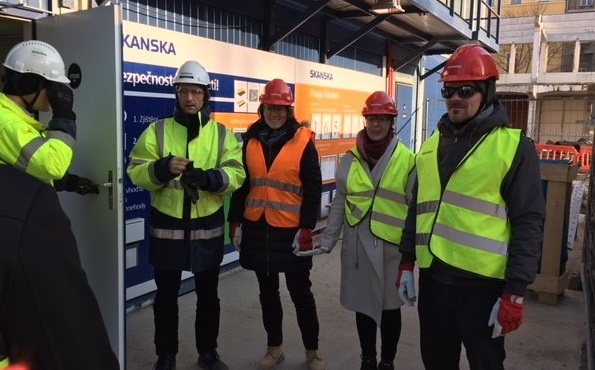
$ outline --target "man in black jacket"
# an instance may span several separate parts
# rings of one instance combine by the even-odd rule
[[[523,299],[527,286],[533,282],[538,266],[543,236],[545,206],[536,151],[531,140],[523,136],[520,130],[511,128],[504,107],[496,99],[497,68],[490,54],[478,45],[465,45],[458,48],[448,60],[442,73],[442,96],[445,100],[447,112],[438,123],[438,130],[422,146],[416,157],[417,180],[400,247],[403,255],[397,280],[400,296],[412,306],[416,298],[412,271],[415,260],[419,268],[419,298],[420,342],[422,359],[426,370],[458,370],[462,343],[472,370],[502,370],[505,357],[504,336],[521,326],[523,314]]]
[[[49,185],[9,165],[0,165],[0,234],[2,238],[0,253],[0,331],[4,343],[3,355],[8,355],[11,364],[23,364],[30,370],[119,370],[119,363],[111,347],[98,305],[81,265],[74,236],[71,230],[70,222],[60,206],[55,190]]]

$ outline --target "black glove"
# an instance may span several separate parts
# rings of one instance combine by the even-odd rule
[[[93,194],[99,194],[99,186],[88,178],[80,177],[79,177],[74,191],[78,194],[80,195]]]
[[[193,166],[193,162],[189,162],[186,166],[186,171],[181,175],[180,182],[186,193],[192,202],[192,203],[196,203],[199,198],[198,192],[198,188],[206,188],[209,184],[209,179],[207,173],[203,170],[199,168],[195,169]]]
[[[189,198],[194,205],[199,200],[198,187],[195,185],[185,182],[183,176],[180,181],[185,193]]]
[[[47,95],[48,101],[52,109],[53,117],[58,118],[64,118],[72,120],[76,120],[76,116],[73,110],[73,91],[65,84],[52,81],[47,89]]]
[[[93,182],[89,179],[73,174],[67,173],[62,179],[54,181],[54,186],[57,191],[62,191],[75,192],[80,195],[93,194],[99,194],[99,188],[97,184]]]
[[[210,183],[208,175],[203,169],[199,168],[195,169],[193,166],[193,162],[189,162],[186,167],[186,171],[182,174],[181,178],[181,182],[184,182],[196,186],[200,188],[204,188],[208,187]]]

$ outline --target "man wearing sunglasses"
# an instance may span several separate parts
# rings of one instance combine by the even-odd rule
[[[538,158],[532,141],[524,136],[520,130],[511,128],[505,109],[496,98],[496,81],[500,75],[490,54],[478,45],[465,45],[458,48],[446,62],[440,81],[445,84],[441,91],[447,110],[438,123],[438,129],[422,146],[416,157],[417,182],[414,189],[401,244],[402,257],[397,282],[400,296],[411,305],[418,299],[421,356],[426,370],[458,370],[461,348],[464,344],[471,370],[504,370],[504,336],[520,327],[523,317],[523,298],[527,286],[533,282],[538,266],[541,248],[545,215],[545,203],[541,186]],[[412,270],[416,260],[419,268],[419,298],[415,293]]]

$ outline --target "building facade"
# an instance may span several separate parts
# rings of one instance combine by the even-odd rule
[[[537,143],[558,142],[571,142],[586,143],[592,141],[595,118],[595,11],[592,0],[571,0],[564,2],[540,2],[524,3],[513,0],[513,4],[506,4],[502,12],[509,16],[502,19],[500,51],[497,58],[501,75],[498,87],[498,96],[506,104],[514,125],[525,130]]]

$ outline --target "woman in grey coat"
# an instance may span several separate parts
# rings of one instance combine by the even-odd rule
[[[321,251],[330,251],[338,241],[343,229],[343,241],[341,251],[341,303],[345,308],[356,312],[356,322],[361,348],[361,370],[392,370],[401,328],[401,315],[400,308],[403,304],[399,297],[395,283],[401,255],[398,249],[412,183],[414,160],[414,154],[397,139],[394,129],[395,118],[398,113],[392,98],[383,92],[376,92],[368,97],[362,112],[365,118],[365,128],[358,133],[355,146],[342,157],[336,175],[336,195],[332,203],[326,229],[322,238]],[[381,333],[381,361],[376,363],[376,334],[379,325]]]

